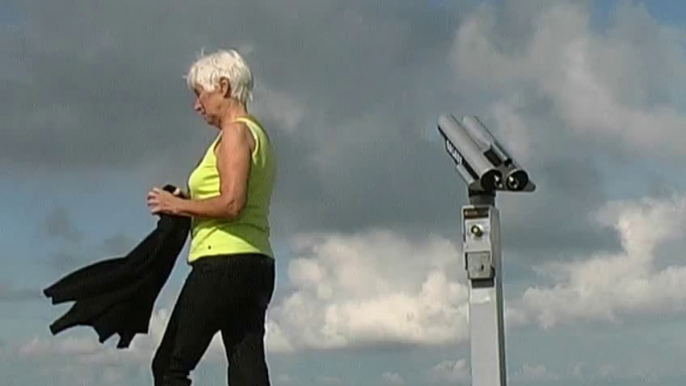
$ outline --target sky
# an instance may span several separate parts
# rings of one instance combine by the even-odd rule
[[[267,356],[273,385],[470,385],[468,292],[461,254],[461,207],[467,203],[464,185],[442,145],[436,127],[439,114],[478,115],[538,185],[535,193],[500,194],[508,380],[512,385],[684,385],[686,352],[686,262],[686,178],[681,167],[686,157],[686,6],[681,1],[531,0],[330,1],[326,0],[149,1],[90,2],[75,0],[7,0],[0,4],[0,241],[0,371],[8,385],[151,385],[150,362],[188,268],[181,257],[155,306],[149,334],[137,336],[129,350],[116,350],[116,337],[100,345],[93,330],[78,327],[51,337],[47,326],[70,306],[52,306],[40,291],[72,270],[103,258],[124,255],[156,225],[144,201],[149,188],[169,183],[182,185],[215,133],[192,110],[193,97],[182,76],[202,49],[238,48],[255,72],[255,99],[250,108],[272,136],[280,167],[270,220],[277,263],[277,288],[268,313]],[[197,385],[225,384],[226,363],[218,335],[192,376]]]

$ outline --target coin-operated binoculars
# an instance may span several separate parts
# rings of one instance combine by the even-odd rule
[[[463,252],[466,272],[469,283],[469,302],[471,373],[473,386],[507,386],[504,336],[504,320],[502,298],[502,279],[499,212],[495,205],[496,191],[533,192],[536,187],[529,179],[528,175],[503,148],[477,117],[465,116],[459,121],[452,115],[441,115],[438,121],[438,130],[445,142],[446,150],[453,160],[459,173],[467,185],[469,204],[462,207],[462,220]]]

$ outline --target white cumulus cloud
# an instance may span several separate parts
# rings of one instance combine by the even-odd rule
[[[671,155],[686,156],[686,117],[683,113],[684,103],[682,90],[686,87],[686,35],[680,30],[661,25],[641,7],[627,4],[620,5],[612,17],[609,29],[602,32],[592,29],[590,7],[582,2],[561,1],[548,3],[534,10],[523,6],[529,13],[522,20],[504,22],[501,18],[508,14],[486,5],[468,18],[457,30],[451,55],[451,60],[458,85],[498,94],[490,109],[503,135],[522,157],[527,157],[533,139],[525,124],[531,125],[544,115],[519,113],[525,107],[532,107],[543,100],[547,103],[546,112],[553,118],[539,125],[549,130],[565,128],[584,136],[591,135],[612,144],[621,144],[625,149],[655,156]],[[515,40],[505,44],[506,26],[519,22],[531,34],[513,37],[525,39],[518,45]]]
[[[686,196],[675,196],[665,199],[646,198],[638,201],[621,201],[609,203],[596,219],[602,224],[615,227],[621,237],[623,251],[619,253],[603,253],[569,262],[544,264],[538,268],[540,273],[554,280],[554,286],[532,286],[525,291],[521,299],[520,310],[535,318],[540,325],[548,329],[556,324],[592,320],[618,321],[621,313],[666,312],[681,312],[686,310],[686,264],[670,264],[662,268],[655,263],[659,259],[658,248],[668,242],[684,238],[686,219]]]
[[[429,370],[429,379],[435,381],[444,381],[461,384],[467,384],[470,379],[470,369],[466,360],[464,358],[459,360],[446,360],[439,363]]]
[[[47,338],[35,337],[27,341],[17,344],[10,348],[11,352],[18,357],[30,359],[35,358],[61,358],[74,364],[85,365],[140,365],[148,369],[155,351],[160,343],[169,318],[170,311],[163,308],[155,311],[152,315],[148,334],[138,334],[127,349],[117,349],[113,343],[120,338],[115,335],[104,344],[100,344],[97,339],[97,335],[91,330],[73,330],[65,332],[59,336]],[[211,361],[223,360],[225,356],[220,334],[217,334],[211,343],[204,358]],[[114,375],[106,373],[107,379],[112,379]]]
[[[405,383],[404,379],[399,373],[395,372],[384,372],[382,375],[382,379],[385,383],[395,385],[401,385]]]
[[[300,236],[296,242],[297,256],[290,264],[288,274],[292,290],[283,301],[271,307],[269,327],[272,334],[268,344],[274,351],[304,348],[337,348],[361,345],[390,344],[436,344],[462,342],[468,338],[468,298],[467,287],[457,279],[463,277],[460,252],[449,240],[431,237],[421,240],[409,240],[391,232],[376,230],[366,233],[349,236],[336,234],[310,234]]]
[[[266,85],[261,84],[255,94],[259,93],[260,99],[256,102],[255,111],[258,116],[264,116],[269,119],[273,119],[282,126],[273,129],[281,129],[291,133],[297,131],[299,125],[305,116],[306,110],[305,105],[299,101],[293,96],[285,92],[274,89]]]

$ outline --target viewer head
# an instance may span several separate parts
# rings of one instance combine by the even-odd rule
[[[245,109],[248,102],[252,100],[252,93],[254,82],[250,68],[243,58],[236,50],[221,50],[208,54],[202,54],[191,66],[186,77],[187,84],[196,94],[195,110],[202,114],[209,124],[218,124],[217,120],[226,112],[237,107]]]

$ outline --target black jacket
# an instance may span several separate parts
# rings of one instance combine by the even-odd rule
[[[52,298],[52,305],[70,301],[75,301],[70,310],[50,325],[50,330],[53,335],[74,326],[92,326],[99,336],[99,342],[103,343],[114,334],[119,334],[120,338],[117,348],[128,348],[136,333],[147,333],[154,304],[162,288],[170,275],[176,260],[187,239],[191,221],[189,217],[176,216],[161,214],[156,227],[132,250],[126,256],[104,260],[86,266],[67,275],[43,291],[46,297]],[[168,184],[164,189],[172,193],[176,188]]]

